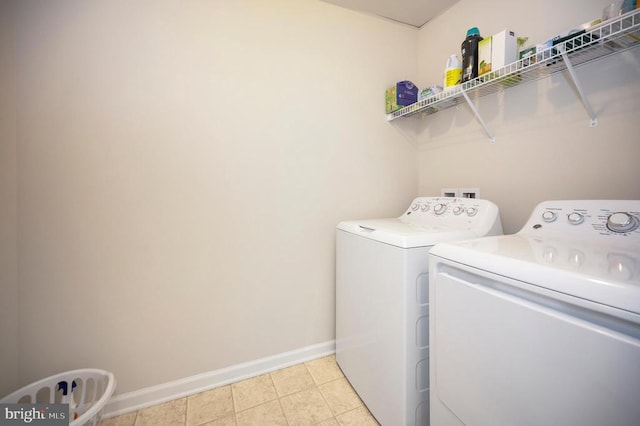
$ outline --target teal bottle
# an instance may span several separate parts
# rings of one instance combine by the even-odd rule
[[[637,1],[635,0],[624,0],[623,2],[622,9],[622,13],[625,13],[630,11],[636,9],[637,5]]]

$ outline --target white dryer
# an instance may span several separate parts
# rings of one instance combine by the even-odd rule
[[[422,197],[414,200],[404,214],[397,218],[340,222],[337,228],[336,259],[336,359],[346,377],[375,418],[384,426],[427,425],[429,417],[428,340],[428,252],[438,242],[475,238],[480,236],[502,234],[502,229],[497,206],[487,200],[473,199]]]
[[[546,201],[537,206],[525,226],[517,234],[437,245],[430,253],[431,425],[455,425],[528,426],[549,425],[638,426],[640,418],[640,201]]]

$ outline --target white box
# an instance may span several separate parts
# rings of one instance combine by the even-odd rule
[[[517,37],[513,31],[505,30],[492,36],[491,51],[491,67],[494,71],[519,60],[518,59]]]

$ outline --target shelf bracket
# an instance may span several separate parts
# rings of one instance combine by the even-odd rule
[[[466,91],[462,90],[462,93],[469,106],[474,114],[476,118],[482,126],[491,144],[495,144],[495,137],[491,132],[483,119],[480,115],[477,109],[469,97]]]
[[[590,120],[590,127],[598,127],[598,121],[597,117],[592,108],[587,98],[584,93],[580,83],[578,79],[574,69],[562,44],[558,45],[558,49],[565,63],[568,72],[574,85],[577,90],[583,104],[589,116]]]

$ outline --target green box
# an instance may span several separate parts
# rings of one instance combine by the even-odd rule
[[[535,46],[521,50],[519,53],[519,59],[530,58],[530,63],[536,63],[536,59],[537,47]]]
[[[492,70],[492,37],[487,37],[478,42],[478,76],[488,73]]]
[[[398,110],[404,106],[397,104],[397,88],[394,84],[394,86],[386,90],[385,99],[385,109],[387,114],[391,113]]]

